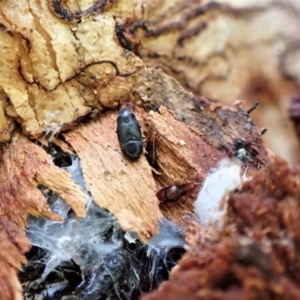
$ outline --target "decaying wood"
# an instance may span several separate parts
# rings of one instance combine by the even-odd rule
[[[1,241],[0,262],[1,266],[0,279],[0,299],[23,299],[20,293],[21,289],[17,277],[17,271],[26,260],[23,254],[30,249],[30,242],[26,236],[24,230],[28,213],[35,216],[45,216],[55,220],[63,219],[55,213],[50,211],[45,198],[36,185],[41,184],[60,194],[65,201],[71,206],[78,217],[85,217],[85,195],[77,185],[73,181],[68,173],[57,167],[53,164],[51,158],[42,148],[30,141],[22,135],[16,134],[13,139],[10,145],[1,149],[0,166],[1,181],[0,192],[0,229]]]
[[[300,267],[298,246],[300,239],[299,231],[300,221],[299,211],[300,207],[299,195],[300,191],[300,167],[291,167],[285,162],[277,158],[272,164],[268,164],[262,171],[253,173],[253,178],[244,184],[240,192],[231,193],[228,203],[228,212],[224,226],[214,239],[204,234],[203,228],[194,224],[188,233],[191,249],[171,272],[170,280],[163,283],[157,291],[143,298],[148,300],[163,299],[230,299],[300,299],[299,277]]]
[[[158,226],[158,221],[162,216],[158,206],[158,201],[155,194],[155,186],[153,178],[151,174],[151,168],[144,155],[136,162],[132,162],[125,158],[121,152],[116,133],[116,126],[117,112],[112,112],[101,115],[99,121],[94,121],[86,125],[82,125],[65,135],[66,140],[72,145],[80,159],[87,189],[91,192],[94,200],[100,207],[108,209],[117,217],[123,213],[137,219],[130,229],[137,232],[143,241],[156,234]]]
[[[295,62],[299,60],[299,40],[300,28],[298,20],[300,12],[298,1],[236,1],[232,0],[212,1],[184,1],[153,2],[148,4],[146,8],[144,17],[141,21],[131,26],[138,43],[138,54],[148,66],[160,67],[165,72],[178,80],[182,85],[196,94],[228,104],[238,99],[244,99],[250,107],[254,101],[260,101],[261,105],[259,110],[254,113],[254,120],[261,126],[271,129],[264,138],[272,150],[286,159],[299,162],[299,152],[300,146],[293,127],[288,118],[286,111],[290,98],[299,88],[299,65]],[[281,148],[282,143],[287,146]]]
[[[218,161],[224,154],[219,150],[210,145],[197,131],[176,120],[166,109],[162,108],[158,114],[152,111],[148,114],[140,113],[140,117],[145,134],[151,129],[157,131],[157,137],[156,141],[158,157],[157,161],[159,174],[152,174],[152,169],[143,155],[137,162],[128,161],[122,154],[118,142],[116,132],[116,124],[117,114],[112,112],[100,115],[99,121],[93,121],[86,125],[81,125],[64,135],[66,139],[75,150],[80,159],[87,188],[91,191],[93,198],[98,205],[111,211],[118,219],[122,220],[122,210],[126,211],[126,215],[135,218],[137,223],[132,229],[138,232],[143,241],[153,235],[157,230],[158,220],[162,217],[156,195],[159,189],[170,185],[197,182],[201,183],[211,168],[215,167]],[[161,209],[166,216],[177,223],[182,223],[182,216],[193,212],[193,197],[186,197],[186,201],[181,201],[172,205],[162,205]]]
[[[273,150],[292,160],[299,151],[299,145],[283,111],[291,93],[295,91],[299,82],[299,72],[294,63],[299,54],[299,30],[297,0],[267,1],[263,3],[252,1],[239,2],[231,0],[215,1],[133,1],[119,0],[114,2],[85,0],[79,1],[19,1],[1,0],[0,5],[0,46],[1,50],[0,95],[0,142],[12,142],[3,147],[0,163],[1,184],[0,188],[1,210],[0,219],[3,248],[0,254],[0,299],[21,299],[20,288],[15,272],[24,261],[23,253],[29,249],[29,242],[23,231],[28,213],[59,218],[48,210],[45,199],[35,185],[42,184],[59,193],[71,205],[78,216],[85,216],[85,196],[67,174],[53,165],[50,158],[41,148],[16,131],[19,125],[26,136],[53,141],[72,152],[68,146],[54,137],[63,130],[70,130],[65,136],[80,158],[87,186],[98,204],[109,209],[115,214],[126,229],[136,229],[144,240],[155,233],[161,212],[178,223],[186,213],[192,212],[193,195],[174,205],[163,205],[159,208],[155,193],[163,186],[203,180],[210,168],[215,166],[218,159],[226,155],[235,155],[234,141],[239,138],[245,139],[255,154],[254,160],[247,161],[251,169],[263,166],[269,159],[260,135],[247,113],[239,107],[229,108],[209,101],[204,97],[229,103],[238,99],[259,100],[262,104],[257,119],[262,126],[273,127],[274,135],[268,134],[267,139]],[[160,175],[153,175],[145,157],[134,163],[126,161],[119,149],[115,132],[116,112],[106,112],[98,120],[76,127],[71,127],[94,110],[116,109],[124,101],[133,102],[136,107],[153,108],[163,105],[175,112],[176,119],[167,111],[160,115],[139,110],[138,116],[147,137],[147,130],[154,128],[158,133],[158,162]],[[117,20],[123,29],[116,29]],[[279,117],[284,121],[284,126],[278,121]],[[177,120],[183,120],[190,128]]]
[[[93,108],[115,107],[123,100],[136,100],[131,93],[132,87],[138,86],[138,73],[145,66],[158,66],[196,94],[230,103],[238,99],[259,100],[265,104],[255,116],[260,126],[275,128],[265,138],[273,150],[288,159],[293,160],[299,151],[299,145],[292,127],[284,111],[290,96],[297,88],[295,83],[299,82],[299,76],[293,62],[297,59],[299,50],[297,39],[300,30],[297,19],[298,8],[297,1],[270,1],[258,4],[254,1],[238,4],[234,1],[192,1],[188,0],[144,3],[120,0],[111,5],[106,5],[106,1],[100,1],[97,7],[91,0],[69,1],[67,5],[59,2],[60,14],[55,12],[52,1],[31,1],[23,0],[16,3],[7,0],[0,3],[0,40],[2,52],[1,60],[2,70],[0,80],[1,85],[0,134],[0,141],[9,141],[16,122],[22,125],[24,131],[29,135],[36,136],[45,133],[49,135],[56,134],[66,125],[86,114]],[[117,34],[115,17],[123,27],[125,36],[137,55],[125,49]],[[284,126],[271,120],[279,118],[285,122]],[[77,16],[68,20],[64,15]],[[282,144],[288,145],[283,150]]]
[[[201,184],[211,169],[217,166],[218,161],[225,155],[221,151],[210,145],[207,141],[199,132],[192,128],[186,126],[181,122],[175,119],[173,115],[165,109],[161,108],[159,113],[150,112],[146,119],[149,130],[156,130],[157,164],[159,174],[154,177],[156,181],[156,187],[157,191],[162,188],[176,184],[182,184],[198,182]],[[180,201],[170,204],[161,205],[162,213],[176,223],[182,223],[183,217],[193,213],[193,204],[195,197],[195,193],[200,189],[196,189],[193,194],[185,197]]]
[[[175,79],[167,75],[160,70],[148,68],[144,72],[139,74],[138,84],[132,88],[134,95],[139,99],[142,106],[154,110],[161,105],[165,106],[175,112],[177,119],[181,120],[185,123],[194,127],[205,137],[209,144],[220,150],[224,150],[226,153],[235,151],[234,146],[234,140],[242,138],[249,142],[257,152],[255,163],[256,167],[265,164],[269,159],[260,134],[260,130],[252,120],[247,112],[243,110],[241,104],[238,100],[234,107],[228,107],[209,101],[205,98],[196,96],[179,85]]]
[[[117,91],[109,89],[110,81],[117,77],[120,81],[134,73],[143,66],[142,61],[132,54],[125,55],[123,48],[119,45],[115,32],[114,11],[103,14],[99,14],[80,23],[70,23],[64,22],[50,11],[46,0],[29,2],[25,0],[14,3],[6,1],[0,3],[0,21],[1,25],[0,38],[2,53],[1,59],[2,69],[0,80],[1,90],[1,102],[9,104],[2,104],[4,112],[1,131],[11,132],[10,118],[17,120],[28,134],[35,136],[42,133],[50,134],[59,132],[62,127],[90,111],[90,106],[101,108],[99,97],[103,96],[107,88],[113,100],[120,99],[121,82]],[[93,7],[93,1],[86,1],[82,7]],[[126,11],[130,11],[130,7],[126,7]],[[7,141],[8,132],[4,137]]]

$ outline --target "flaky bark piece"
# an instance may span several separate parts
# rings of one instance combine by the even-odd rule
[[[30,249],[30,242],[26,236],[24,230],[26,223],[27,215],[44,216],[49,217],[54,220],[62,220],[62,217],[52,212],[49,208],[45,198],[37,187],[38,184],[43,184],[61,195],[65,200],[71,206],[78,217],[85,217],[85,195],[73,181],[70,175],[65,171],[60,169],[53,164],[49,155],[40,147],[31,142],[22,135],[16,134],[11,144],[2,148],[0,160],[0,174],[1,178],[0,195],[0,237],[1,241],[0,264],[1,268],[0,277],[0,299],[21,299],[21,288],[17,279],[17,271],[26,260],[23,254]]]
[[[151,172],[151,168],[143,154],[136,162],[129,161],[121,152],[118,141],[116,131],[117,112],[113,111],[101,115],[99,120],[91,122],[86,125],[84,123],[65,135],[66,140],[72,145],[79,157],[87,189],[91,192],[94,200],[100,207],[109,209],[118,219],[125,230],[135,230],[143,241],[144,241],[156,233],[158,226],[158,220],[162,217],[155,194],[155,184]]]

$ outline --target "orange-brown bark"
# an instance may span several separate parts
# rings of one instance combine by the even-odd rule
[[[17,271],[26,260],[23,254],[30,249],[30,243],[24,231],[28,214],[39,216],[46,216],[55,220],[60,220],[63,218],[49,210],[45,197],[37,187],[38,183],[46,186],[59,193],[74,210],[78,217],[85,217],[85,195],[73,181],[68,173],[55,166],[52,162],[51,158],[42,148],[30,141],[22,135],[16,134],[11,144],[2,148],[0,160],[0,174],[1,178],[0,195],[0,237],[1,241],[0,262],[1,266],[0,279],[0,299],[21,299],[21,290],[20,285],[17,279]]]
[[[156,109],[161,105],[165,106],[173,111],[178,120],[182,120],[185,124],[190,125],[198,131],[213,147],[225,152],[235,152],[234,143],[236,139],[243,139],[248,142],[251,146],[257,152],[255,161],[249,164],[259,167],[269,161],[269,156],[264,146],[262,138],[260,135],[260,130],[253,122],[250,115],[245,111],[246,107],[242,107],[243,102],[237,101],[234,106],[228,107],[216,102],[209,101],[204,97],[199,97],[185,90],[176,80],[159,70],[149,68],[139,74],[137,85],[133,88],[132,93],[142,102],[135,100],[139,104],[148,109]]]
[[[131,230],[137,231],[142,239],[145,240],[157,232],[158,221],[162,216],[158,207],[158,201],[155,195],[155,186],[150,167],[144,155],[136,162],[132,162],[123,156],[120,149],[116,133],[116,126],[117,112],[111,112],[101,115],[98,121],[94,121],[86,125],[82,124],[69,133],[65,134],[66,140],[72,145],[80,159],[87,189],[91,192],[94,200],[100,207],[109,209],[116,216],[123,213],[131,215],[128,211],[132,213],[132,218],[136,218],[136,223]]]

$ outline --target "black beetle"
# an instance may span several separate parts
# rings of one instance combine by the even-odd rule
[[[119,111],[117,121],[117,133],[120,146],[122,152],[125,156],[131,160],[137,160],[143,152],[143,148],[142,137],[140,126],[136,119],[136,118],[132,111],[128,108],[124,108]]]

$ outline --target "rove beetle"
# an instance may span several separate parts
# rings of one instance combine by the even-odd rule
[[[142,136],[140,126],[136,119],[134,113],[128,108],[123,108],[118,112],[117,125],[117,133],[118,139],[122,153],[129,159],[133,161],[138,160],[141,155],[143,151],[143,147]]]
[[[157,156],[156,145],[156,131],[152,130],[149,136],[148,137],[146,148],[147,156],[146,156],[149,163],[152,167],[155,167],[156,165]]]

